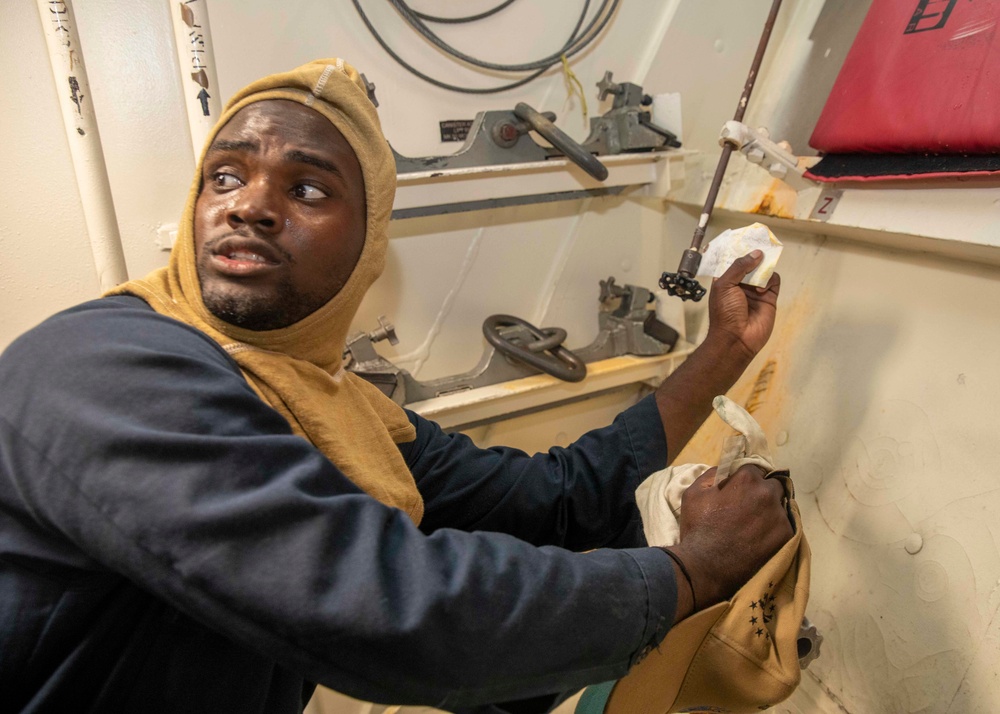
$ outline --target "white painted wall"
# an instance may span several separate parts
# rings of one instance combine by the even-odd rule
[[[814,559],[809,616],[825,636],[821,657],[806,671],[802,688],[777,712],[927,713],[995,712],[1000,701],[996,620],[1000,561],[996,535],[998,482],[991,448],[998,417],[993,353],[1000,344],[993,311],[1000,283],[997,267],[998,183],[929,183],[848,190],[828,225],[805,221],[816,193],[792,196],[758,169],[734,157],[709,234],[763,217],[787,245],[780,266],[783,282],[778,325],[769,345],[730,395],[744,403],[768,362],[775,368],[756,415],[776,444],[776,457],[792,470]],[[772,127],[775,139],[790,138],[800,153],[809,153],[805,143],[867,3],[787,3],[748,113],[748,123]],[[688,182],[666,211],[666,233],[672,236],[692,233],[715,159],[691,161]],[[713,418],[680,456],[680,461],[711,461],[725,434]],[[777,198],[775,212],[796,216],[792,220],[755,215],[765,197]]]
[[[997,538],[1000,483],[993,450],[999,380],[993,357],[1000,349],[993,307],[1000,299],[998,185],[849,190],[830,225],[797,219],[765,218],[786,245],[780,318],[771,343],[732,394],[743,402],[765,362],[777,367],[757,415],[780,445],[775,452],[794,474],[815,561],[810,616],[826,637],[821,658],[807,671],[803,688],[776,712],[848,712],[860,714],[994,712],[1000,699],[997,614],[1000,561]],[[571,346],[586,344],[596,331],[593,301],[601,277],[652,286],[662,269],[673,269],[692,232],[714,160],[718,127],[732,115],[769,0],[626,0],[600,44],[573,64],[595,110],[595,83],[607,68],[656,92],[682,92],[686,147],[699,151],[670,201],[606,198],[393,222],[389,268],[362,308],[356,327],[370,329],[384,312],[396,323],[402,343],[383,352],[426,379],[470,369],[484,349],[478,326],[488,313],[509,312],[569,329]],[[11,0],[0,5],[0,128],[5,139],[4,184],[0,191],[0,348],[46,315],[99,293],[34,0]],[[193,167],[167,2],[79,2],[76,10],[130,274],[137,277],[166,262],[155,231],[177,220]],[[410,155],[449,153],[458,145],[439,143],[436,122],[522,101],[558,112],[562,128],[582,139],[582,118],[558,74],[506,95],[470,98],[427,87],[394,64],[367,34],[348,0],[209,0],[222,96],[260,75],[321,56],[344,55],[377,84],[385,130],[396,149]],[[791,139],[800,152],[868,2],[786,1],[748,117]],[[474,28],[443,30],[444,36],[491,59],[528,58],[554,46],[580,2],[515,3],[510,15]],[[635,397],[626,392],[476,430],[483,444],[512,443],[533,449],[567,441]],[[748,212],[775,186],[737,156],[710,233],[763,218]],[[386,35],[417,63],[454,82],[476,80],[415,40],[383,2],[363,0]],[[723,435],[711,420],[681,458],[712,461]],[[417,7],[446,13],[455,3],[424,0]],[[488,7],[493,0],[468,1],[462,8]]]
[[[393,241],[389,270],[358,319],[358,328],[369,328],[383,311],[400,326],[403,343],[389,354],[424,378],[466,370],[477,362],[483,347],[477,326],[486,315],[503,311],[541,320],[581,314],[570,326],[573,344],[586,344],[596,331],[595,315],[559,306],[581,300],[591,307],[599,279],[613,266],[619,282],[638,282],[638,265],[648,264],[647,283],[655,279],[657,260],[640,260],[650,248],[659,252],[659,233],[617,229],[642,220],[631,205],[607,218],[577,202],[434,221],[414,220],[393,224],[394,234],[420,239]],[[194,169],[167,0],[146,0],[140,3],[78,2],[74,8],[86,58],[130,277],[139,277],[167,261],[156,229],[176,222]],[[0,8],[5,95],[0,111],[20,180],[1,193],[7,209],[0,220],[0,282],[11,297],[0,304],[0,346],[53,312],[98,294],[60,124],[38,16],[32,0],[13,0]],[[560,114],[560,126],[579,139],[586,136],[580,106],[568,100],[563,74],[556,70],[520,90],[499,95],[469,96],[443,91],[417,80],[386,56],[367,32],[349,0],[284,2],[212,0],[209,4],[222,97],[253,79],[321,56],[342,55],[359,66],[378,87],[380,113],[387,136],[400,153],[417,156],[455,152],[459,145],[438,140],[438,120],[473,117],[480,110],[511,107],[519,100]],[[598,111],[595,83],[610,68],[619,80],[642,80],[678,3],[624,4],[597,45],[574,60],[573,69],[586,89],[591,112]],[[499,61],[533,59],[559,47],[583,3],[520,3],[485,27],[444,28],[442,35],[460,46]],[[447,81],[484,85],[494,82],[447,62],[404,27],[386,2],[364,3],[373,20],[408,59]],[[615,258],[587,274],[586,285],[568,284],[564,294],[551,288],[563,270],[576,270],[580,254],[601,243]],[[458,305],[459,318],[432,330],[449,305]],[[417,5],[426,11],[455,12],[448,2]],[[469,13],[492,5],[485,1],[462,3]],[[56,281],[60,290],[44,290],[32,300],[24,296]],[[617,248],[608,248],[601,237],[618,232]],[[524,249],[540,251],[538,260],[521,260]],[[63,217],[63,225],[51,226],[53,212]],[[44,248],[40,240],[53,241],[59,250]]]
[[[58,308],[66,307],[98,293],[98,281],[83,224],[83,218],[39,17],[34,2],[22,0],[0,6],[0,65],[3,69],[3,90],[0,102],[0,135],[4,136],[3,183],[0,194],[0,345],[6,346],[12,338]]]
[[[993,465],[993,436],[1000,412],[994,396],[1000,385],[993,357],[998,340],[992,306],[1000,297],[1000,272],[994,267],[880,249],[848,241],[787,231],[779,232],[786,245],[780,267],[783,278],[779,320],[772,340],[730,396],[744,404],[765,364],[773,360],[775,371],[756,416],[771,436],[777,460],[791,469],[814,557],[809,616],[825,636],[821,656],[804,674],[812,691],[828,689],[849,713],[994,712],[998,701],[996,631],[1000,561],[996,536],[1000,479]],[[680,462],[711,460],[725,435],[712,418],[679,458]],[[807,693],[796,693],[785,712],[839,712],[830,698],[821,696],[822,708],[803,705]],[[697,213],[671,208],[670,224],[693,228]],[[904,550],[908,539],[923,546],[915,555]],[[719,229],[746,224],[740,219],[716,223]],[[943,283],[962,286],[954,292],[932,289]]]

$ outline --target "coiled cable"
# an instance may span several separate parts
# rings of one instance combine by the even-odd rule
[[[432,16],[418,11],[412,11],[415,16],[425,21],[446,24],[458,24],[471,22],[486,18],[502,10],[512,4],[516,0],[506,0],[495,7],[478,14],[470,16],[453,18]]]
[[[581,30],[589,10],[591,0],[585,0],[581,13],[569,38],[558,51],[540,59],[530,62],[514,64],[501,64],[484,61],[462,52],[447,43],[430,30],[425,22],[469,22],[491,16],[512,4],[513,0],[507,0],[485,12],[463,18],[439,18],[414,11],[404,0],[390,0],[392,5],[408,24],[430,42],[449,55],[473,66],[498,72],[516,72],[531,71],[529,75],[509,84],[487,88],[474,88],[450,84],[429,76],[402,59],[379,34],[357,0],[351,0],[369,31],[386,52],[398,63],[414,75],[438,87],[452,91],[471,94],[484,94],[497,93],[521,86],[533,80],[554,65],[584,50],[599,36],[615,13],[621,0],[603,0],[589,23]]]

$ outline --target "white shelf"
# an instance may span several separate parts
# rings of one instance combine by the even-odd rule
[[[524,203],[533,203],[570,199],[590,195],[613,194],[637,187],[645,187],[648,195],[665,196],[670,189],[672,177],[683,171],[684,150],[668,151],[598,157],[608,169],[609,177],[603,181],[596,180],[566,158],[558,158],[537,162],[416,172],[398,175],[393,217],[398,218],[446,213]]]
[[[407,404],[407,408],[437,422],[444,429],[457,429],[498,420],[576,400],[612,389],[645,382],[659,383],[677,368],[695,347],[687,343],[679,341],[674,351],[665,355],[648,357],[622,356],[587,364],[588,375],[582,382],[570,383],[542,374]]]
[[[929,253],[1000,266],[1000,179],[967,179],[878,182],[863,184],[822,184],[797,192],[742,156],[733,154],[714,209],[719,215],[745,216],[748,222],[759,221],[769,225],[776,231],[789,229],[845,238],[905,250]],[[684,180],[673,183],[666,198],[673,203],[689,206],[700,213],[717,161],[717,155],[691,153],[685,157]],[[826,221],[813,217],[814,208],[828,197],[831,191],[839,192],[836,203]]]

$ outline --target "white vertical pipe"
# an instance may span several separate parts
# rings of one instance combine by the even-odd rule
[[[107,290],[127,280],[127,270],[90,90],[70,0],[36,0],[45,35],[52,69],[82,204],[84,216],[101,289]]]
[[[182,91],[185,101],[193,150],[196,162],[200,155],[209,131],[220,116],[221,106],[206,0],[168,0],[174,29],[175,44],[181,73]]]

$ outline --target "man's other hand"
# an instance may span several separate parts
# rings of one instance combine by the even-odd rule
[[[759,251],[754,252],[736,260],[723,275],[713,281],[709,302],[709,339],[724,339],[745,350],[747,360],[752,359],[765,345],[773,328],[781,277],[775,272],[765,287],[755,287],[741,284],[741,280],[760,264],[764,254]]]
[[[785,491],[780,479],[765,479],[765,469],[754,465],[745,465],[718,486],[714,485],[716,468],[709,469],[686,490],[683,497],[680,520],[680,542],[669,549],[683,560],[689,571],[699,610],[730,598],[792,537],[793,529],[784,503]]]

